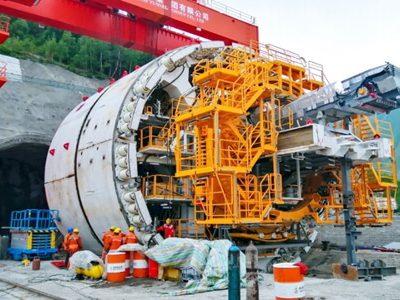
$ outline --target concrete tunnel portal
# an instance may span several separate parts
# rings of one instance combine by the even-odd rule
[[[1,197],[0,212],[0,228],[9,226],[11,212],[15,210],[21,210],[29,208],[34,209],[47,209],[48,205],[46,200],[44,186],[44,168],[49,144],[41,142],[24,142],[23,139],[18,139],[9,142],[7,146],[0,147],[0,193]],[[1,229],[1,234],[7,234],[7,229]]]

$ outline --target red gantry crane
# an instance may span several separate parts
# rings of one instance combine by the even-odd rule
[[[212,40],[222,40],[227,44],[238,43],[248,45],[250,40],[258,40],[258,28],[254,23],[254,18],[241,12],[211,1],[175,0],[39,0],[0,0],[0,12],[15,17],[79,34],[149,53],[158,56],[169,50],[185,45],[193,44],[199,42],[200,38]]]

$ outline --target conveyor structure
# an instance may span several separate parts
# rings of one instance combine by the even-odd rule
[[[351,233],[355,224],[371,225],[391,223],[392,217],[392,204],[397,186],[393,137],[390,124],[379,119],[376,114],[396,109],[400,102],[398,69],[390,64],[364,72],[343,82],[340,90],[333,84],[325,85],[322,65],[305,60],[297,54],[271,45],[229,46],[214,41],[178,48],[159,57],[79,104],[63,121],[53,139],[47,159],[45,177],[46,192],[49,206],[62,212],[58,226],[64,233],[71,224],[80,228],[87,247],[95,250],[101,248],[101,234],[110,224],[124,228],[131,224],[138,228],[139,239],[144,243],[161,241],[161,236],[153,234],[154,222],[169,217],[186,224],[184,236],[209,236],[220,228],[236,241],[250,239],[262,242],[281,242],[299,237],[298,224],[312,221],[323,224],[345,224]]]

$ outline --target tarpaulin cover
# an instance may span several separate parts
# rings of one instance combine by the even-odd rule
[[[228,286],[228,251],[232,243],[227,240],[221,240],[213,241],[173,238],[168,238],[160,243],[159,245],[152,248],[145,252],[147,256],[161,265],[166,267],[187,268],[192,268],[202,275],[201,280],[194,281],[194,280],[188,282],[183,290],[176,291],[168,293],[171,295],[180,295],[197,293],[220,289],[226,289]],[[240,267],[241,271],[242,285],[245,285],[245,256],[242,252],[240,255]]]
[[[92,266],[92,262],[96,262],[100,264],[101,265],[103,265],[103,262],[100,257],[99,257],[92,252],[87,250],[83,250],[85,251],[79,251],[75,253],[71,256],[69,260],[70,266],[70,270],[74,270],[78,267],[79,268],[88,269]]]

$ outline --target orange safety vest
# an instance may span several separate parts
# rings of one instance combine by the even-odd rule
[[[70,236],[72,235],[71,233],[67,233],[64,237],[63,242],[63,249],[66,250],[67,250],[68,241]]]
[[[109,230],[108,232],[104,233],[102,237],[103,245],[103,249],[107,251],[109,250],[110,244],[114,234],[113,231]]]
[[[138,243],[138,240],[136,236],[133,232],[128,232],[125,236],[125,243],[127,244],[131,244]]]
[[[67,246],[67,251],[71,253],[72,254],[80,250],[81,250],[81,243],[80,236],[78,235],[72,234],[68,237]]]
[[[108,236],[113,235],[113,231],[109,230],[107,231],[104,233],[103,232],[102,239],[103,243],[105,243],[105,239],[106,240]]]
[[[113,235],[112,239],[111,240],[111,244],[109,249],[112,250],[116,250],[123,244],[123,240],[122,236],[118,235]]]

